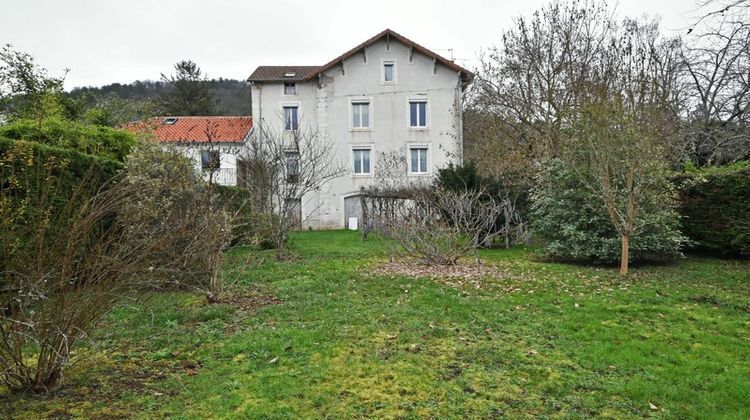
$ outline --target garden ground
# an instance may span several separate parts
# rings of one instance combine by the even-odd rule
[[[621,279],[614,268],[598,268],[536,261],[533,252],[521,249],[481,251],[481,259],[491,276],[466,280],[389,274],[382,266],[387,261],[384,244],[375,240],[361,241],[356,232],[299,232],[292,237],[293,259],[276,263],[272,251],[258,254],[262,261],[246,271],[239,286],[243,296],[228,304],[207,306],[200,295],[164,292],[141,304],[120,306],[96,332],[96,344],[85,344],[75,352],[75,362],[66,372],[64,386],[52,396],[12,397],[0,390],[0,411],[14,418],[63,417],[358,417],[521,417],[554,416],[750,418],[750,262],[691,257],[672,265],[634,267],[631,276]],[[232,256],[237,260],[249,250],[239,250]]]

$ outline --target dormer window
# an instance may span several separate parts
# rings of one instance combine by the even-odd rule
[[[174,117],[167,117],[169,118],[165,118],[163,122],[164,125],[173,125],[176,123],[178,118]]]
[[[296,90],[296,83],[292,82],[285,82],[284,85],[284,94],[287,95],[296,95],[297,91]]]

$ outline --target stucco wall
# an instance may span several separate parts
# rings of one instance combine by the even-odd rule
[[[181,145],[173,145],[165,146],[172,150],[176,150],[182,153],[192,161],[196,169],[200,173],[204,173],[204,177],[208,176],[202,171],[201,162],[201,150],[219,150],[220,154],[220,168],[215,177],[216,182],[223,185],[237,185],[237,159],[246,144],[216,144],[209,147],[200,144],[188,145],[179,144]]]
[[[428,173],[423,175],[403,175],[412,180],[428,181],[437,170],[460,157],[460,119],[456,110],[460,96],[459,74],[439,64],[435,68],[433,60],[414,51],[411,61],[409,47],[393,40],[388,47],[384,40],[367,47],[364,55],[360,52],[344,61],[343,67],[337,66],[323,74],[320,87],[317,80],[297,84],[297,96],[283,95],[283,83],[267,83],[253,85],[253,115],[257,124],[259,120],[274,131],[282,131],[281,107],[285,103],[298,103],[300,112],[300,122],[303,127],[307,124],[332,138],[337,147],[331,152],[352,171],[353,165],[352,150],[354,146],[371,148],[371,175],[357,175],[349,173],[334,180],[317,192],[303,198],[303,212],[304,226],[318,229],[344,227],[344,198],[358,194],[359,188],[374,183],[374,174],[378,169],[378,156],[380,152],[398,151],[408,162],[408,145],[428,146]],[[417,129],[409,127],[409,99],[427,99],[427,128]],[[352,100],[367,99],[370,104],[370,129],[352,129]],[[395,65],[395,83],[383,83],[383,61],[392,61]]]

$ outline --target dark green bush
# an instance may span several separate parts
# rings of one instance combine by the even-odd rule
[[[531,217],[532,232],[536,238],[543,242],[542,252],[544,256],[555,259],[614,263],[619,261],[621,249],[620,237],[612,224],[603,200],[592,192],[573,171],[567,168],[559,161],[552,160],[545,163],[543,170],[538,179],[538,187],[534,193]],[[679,216],[669,203],[653,203],[647,208],[642,208],[639,213],[639,223],[642,227],[632,237],[630,243],[630,261],[654,260],[659,261],[672,259],[679,256],[684,239],[679,230]]]
[[[59,189],[56,193],[59,197],[65,197],[80,184],[82,179],[86,179],[88,184],[98,188],[113,179],[122,168],[123,164],[117,161],[102,157],[88,155],[73,150],[57,147],[49,146],[35,142],[19,141],[0,137],[0,183],[5,184],[13,181],[6,175],[13,172],[18,173],[20,168],[25,167],[24,172],[27,176],[25,181],[14,189],[22,196],[25,188],[31,188],[43,184],[41,177],[47,175],[35,162],[45,162],[52,158],[58,161],[65,161],[64,166],[55,172],[55,176],[60,178]]]
[[[51,237],[55,237],[68,228],[66,219],[58,217],[60,213],[70,208],[71,197],[93,196],[104,186],[114,178],[122,167],[122,163],[99,157],[87,155],[71,150],[48,146],[34,142],[18,141],[0,138],[0,189],[2,193],[0,200],[1,207],[8,212],[0,217],[4,229],[30,233],[38,220],[48,220],[49,226],[46,228]],[[20,236],[16,238],[19,249],[32,242],[34,238]],[[6,261],[0,261],[0,271],[4,270]],[[35,198],[36,202],[32,203],[29,198]],[[48,210],[51,214],[45,214]]]
[[[122,161],[136,143],[134,135],[130,132],[97,125],[86,124],[54,118],[47,118],[40,123],[35,120],[16,120],[6,125],[0,126],[0,137],[16,140],[32,141],[58,147],[72,149],[82,153],[106,157],[118,161]]]
[[[744,163],[722,168],[718,167],[682,174],[674,179],[680,193],[680,211],[683,216],[682,224],[684,233],[695,242],[695,248],[727,255],[750,256],[750,165]]]

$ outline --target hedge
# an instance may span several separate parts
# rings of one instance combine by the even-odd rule
[[[45,162],[51,158],[66,162],[63,168],[55,171],[54,175],[60,179],[60,194],[65,195],[77,187],[82,179],[87,179],[91,181],[91,185],[100,186],[111,180],[123,167],[123,163],[103,157],[90,155],[66,148],[50,146],[31,141],[16,140],[0,137],[0,153],[2,169],[0,173],[0,182],[4,188],[7,181],[4,177],[13,167],[17,170],[21,169],[28,175],[31,185],[38,185],[37,181],[41,181],[36,178],[44,173],[38,163]],[[21,158],[32,156],[34,161]],[[29,167],[33,171],[28,171]]]
[[[129,132],[108,127],[81,123],[53,118],[44,119],[41,123],[34,120],[16,120],[6,125],[0,126],[0,137],[16,140],[34,141],[42,144],[70,149],[86,154],[100,156],[119,161],[123,161],[133,147],[137,143],[133,134]]]
[[[680,212],[683,216],[683,231],[695,244],[695,248],[724,255],[750,256],[750,164],[736,164],[730,167],[709,169],[680,175],[675,180],[680,192]]]

